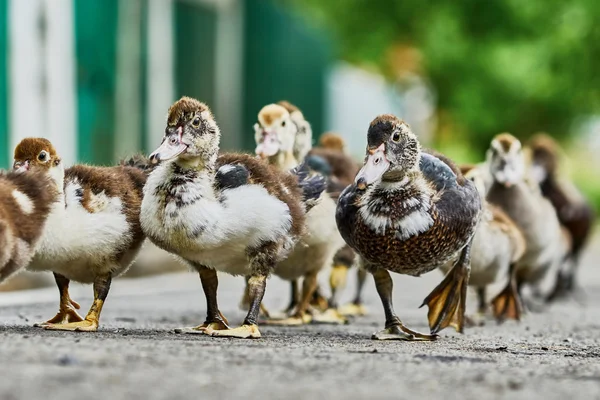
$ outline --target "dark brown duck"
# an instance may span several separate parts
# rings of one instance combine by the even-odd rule
[[[465,179],[453,163],[444,156],[430,152],[422,152],[418,140],[405,122],[392,115],[383,115],[376,118],[369,127],[367,138],[368,142],[365,163],[355,180],[340,196],[336,217],[339,229],[346,242],[357,252],[364,267],[373,273],[386,316],[386,329],[373,335],[377,339],[434,340],[437,332],[450,325],[462,332],[470,258],[470,243],[480,216],[481,199],[473,183]],[[392,281],[388,271],[415,276],[428,272],[451,260],[460,251],[458,261],[442,282],[423,302],[429,306],[428,318],[432,335],[420,334],[405,327],[393,311],[392,300]]]

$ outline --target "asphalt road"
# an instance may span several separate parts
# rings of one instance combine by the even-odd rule
[[[197,274],[187,273],[114,282],[103,312],[101,330],[96,333],[75,333],[46,331],[32,327],[33,323],[53,316],[57,309],[58,294],[55,288],[0,294],[0,399],[190,399],[242,398],[253,399],[474,399],[600,399],[600,266],[594,261],[600,259],[600,242],[596,240],[580,272],[585,299],[557,304],[542,313],[529,313],[521,323],[510,322],[499,326],[490,320],[484,327],[469,328],[463,336],[446,329],[436,343],[370,341],[370,335],[383,326],[383,313],[371,280],[365,289],[366,303],[372,313],[345,326],[312,325],[294,328],[261,327],[263,338],[258,340],[241,340],[172,333],[175,327],[198,325],[204,318],[205,304]],[[410,328],[426,331],[426,310],[417,308],[428,293],[442,278],[441,273],[433,272],[420,278],[395,277],[395,304],[400,316]],[[240,323],[245,314],[237,308],[242,288],[242,279],[223,276],[220,283],[220,301],[222,310],[232,323]],[[274,278],[269,281],[265,303],[272,309],[282,308],[286,304],[288,285]],[[73,285],[72,294],[86,309],[91,301],[91,287]],[[345,294],[347,300],[354,290],[350,286]]]

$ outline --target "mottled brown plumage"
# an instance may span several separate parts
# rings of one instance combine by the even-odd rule
[[[331,168],[331,176],[335,178],[340,184],[346,186],[352,183],[360,168],[354,160],[348,156],[336,150],[326,149],[317,147],[310,150],[308,155],[315,155],[324,158]]]
[[[57,200],[58,193],[52,180],[42,173],[36,172],[29,174],[10,172],[0,172],[0,283],[26,266],[32,258],[43,229],[52,204]]]
[[[390,301],[391,281],[386,271],[417,276],[430,271],[447,262],[461,252],[460,260],[443,281],[424,301],[430,308],[429,317],[432,334],[451,324],[462,331],[469,264],[469,248],[481,211],[481,199],[473,183],[465,179],[455,165],[445,157],[421,152],[419,143],[406,123],[391,115],[384,115],[376,118],[371,124],[368,132],[365,165],[358,174],[355,184],[348,187],[340,196],[336,217],[339,229],[347,243],[358,253],[364,266],[375,275],[376,284],[386,312],[386,330],[376,337],[414,340],[418,338],[430,340],[436,337],[415,333],[405,328],[393,312]]]

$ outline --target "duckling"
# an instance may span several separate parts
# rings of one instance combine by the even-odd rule
[[[560,223],[568,232],[572,240],[571,248],[566,257],[567,270],[559,269],[555,287],[547,298],[548,302],[565,296],[574,291],[576,273],[581,255],[589,239],[594,220],[594,212],[588,201],[572,182],[559,178],[559,157],[560,147],[550,136],[543,134],[537,134],[530,141],[528,145],[531,153],[532,162],[531,169],[533,179],[539,184],[543,195],[551,202],[555,209]]]
[[[538,285],[550,269],[559,265],[567,250],[567,245],[562,234],[556,212],[549,201],[543,197],[538,185],[532,182],[527,175],[525,159],[521,143],[518,139],[507,133],[496,135],[492,141],[486,156],[486,162],[493,179],[493,182],[487,194],[487,200],[491,203],[500,207],[516,224],[524,235],[526,243],[526,251],[516,264],[517,288],[520,295],[523,284],[529,284],[536,290]]]
[[[335,202],[327,193],[323,193],[319,204],[307,214],[307,234],[286,260],[282,261],[275,270],[275,274],[282,278],[293,282],[299,278],[304,277],[302,294],[298,303],[291,313],[290,318],[272,319],[267,323],[282,325],[299,325],[308,321],[306,313],[317,288],[317,278],[320,271],[331,263],[335,252],[345,244],[338,232],[335,222]],[[286,108],[279,104],[269,104],[262,108],[258,115],[258,121],[255,125],[255,139],[257,143],[257,154],[267,157],[269,163],[282,170],[295,167],[298,163],[294,154],[294,147],[298,130],[292,118],[297,109],[291,113]],[[320,318],[318,322],[346,323],[346,319],[332,312]],[[294,305],[294,292],[292,289],[292,301],[290,306]]]
[[[83,331],[96,331],[99,326],[100,315],[113,278],[125,272],[137,255],[145,238],[140,225],[139,218],[145,174],[137,168],[120,166],[112,167],[95,167],[84,165],[75,165],[65,170],[61,159],[51,142],[42,138],[25,138],[16,146],[14,153],[14,169],[28,173],[39,171],[51,178],[59,196],[53,203],[35,255],[27,269],[33,271],[52,271],[60,293],[59,311],[55,317],[37,325],[52,330]],[[94,301],[86,317],[82,318],[77,312],[79,305],[70,298],[68,287],[71,280],[83,283],[93,283]]]
[[[328,186],[328,192],[337,201],[342,190],[352,183],[361,166],[356,163],[345,151],[346,146],[343,138],[338,133],[328,132],[319,137],[319,146],[312,149],[307,156],[306,162],[315,169],[330,179]],[[357,268],[357,285],[355,297],[352,302],[339,307],[338,298],[341,290],[346,286],[348,270],[355,264],[356,257],[352,249],[346,245],[335,254],[330,278],[331,296],[329,300],[329,308],[337,309],[340,314],[346,316],[362,316],[367,315],[367,310],[362,301],[362,291],[367,275],[365,269]]]
[[[306,156],[312,147],[312,128],[309,122],[305,118],[300,109],[296,106],[287,101],[283,100],[276,103],[283,107],[288,111],[291,120],[296,129],[296,131],[293,148],[293,152],[294,158],[298,161],[302,161]]]
[[[354,182],[340,194],[336,216],[338,227],[344,239],[357,253],[362,266],[373,274],[377,291],[382,302],[386,318],[385,329],[372,335],[374,340],[436,340],[438,331],[451,325],[459,332],[463,331],[467,285],[470,267],[470,254],[471,244],[481,212],[481,199],[474,184],[465,178],[450,160],[440,154],[422,151],[419,141],[407,123],[392,115],[386,114],[375,117],[368,130],[365,162]],[[431,271],[455,258],[457,254],[461,255],[444,279],[422,303],[429,307],[428,316],[431,335],[422,334],[405,327],[394,311],[392,303],[393,284],[389,271],[415,276]]]
[[[483,212],[474,237],[471,250],[471,271],[468,284],[476,289],[478,300],[478,315],[483,316],[487,310],[486,295],[486,287],[494,283],[501,277],[507,277],[507,284],[504,290],[493,299],[494,315],[499,321],[509,318],[519,320],[522,310],[520,298],[516,290],[516,262],[523,256],[525,249],[525,240],[522,233],[512,220],[498,207],[488,203],[485,199],[486,192],[485,185],[485,176],[481,169],[471,165],[462,165],[460,169],[465,178],[471,180],[475,185],[481,198]],[[451,269],[453,263],[447,263],[440,269],[446,273]]]
[[[0,283],[24,269],[32,258],[42,233],[51,208],[51,204],[55,202],[58,196],[58,192],[55,188],[53,182],[45,175],[41,173],[23,174],[15,172],[0,172]]]
[[[324,132],[319,138],[318,146],[321,148],[335,151],[343,154],[347,154],[346,145],[345,141],[341,135],[337,133],[333,132]]]
[[[205,322],[197,327],[178,329],[177,332],[195,333],[240,338],[261,338],[257,320],[268,277],[293,250],[296,244],[305,234],[306,213],[317,204],[325,186],[325,180],[320,176],[310,176],[305,167],[299,167],[290,173],[277,170],[258,158],[249,155],[227,153],[219,155],[220,130],[208,106],[193,98],[182,97],[169,108],[165,136],[159,148],[150,155],[150,159],[159,163],[150,174],[144,190],[141,217],[142,228],[150,240],[159,247],[178,256],[199,272],[207,303],[207,317]],[[217,301],[218,271],[248,277],[250,304],[248,313],[241,327],[230,328],[227,319],[220,313]]]

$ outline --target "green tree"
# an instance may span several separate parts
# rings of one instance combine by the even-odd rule
[[[452,120],[457,136],[466,137],[479,150],[486,146],[493,135],[502,131],[509,131],[521,137],[543,130],[565,139],[577,118],[598,113],[600,105],[600,2],[596,0],[360,0],[286,0],[290,6],[320,26],[329,29],[338,47],[340,57],[354,63],[373,63],[386,73],[386,52],[393,44],[402,43],[417,47],[423,53],[424,73],[437,91],[439,109]]]

